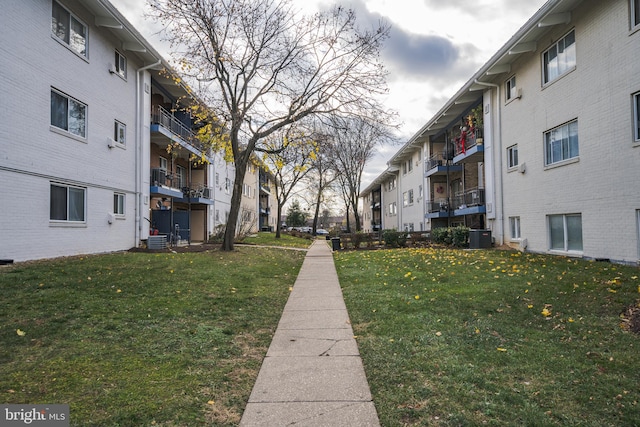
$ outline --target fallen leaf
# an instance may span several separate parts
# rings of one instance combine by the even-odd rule
[[[27,333],[21,330],[22,329],[17,329],[16,331],[17,335],[21,336],[25,336],[26,334]]]

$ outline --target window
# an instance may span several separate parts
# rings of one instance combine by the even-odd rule
[[[114,123],[114,137],[113,137],[116,142],[120,144],[125,145],[126,141],[126,125],[116,120]]]
[[[69,186],[61,184],[52,184],[50,186],[50,221],[85,222],[85,196],[86,190],[85,188]]]
[[[517,144],[507,148],[507,154],[508,168],[513,168],[519,165],[518,157],[518,148]]]
[[[387,186],[387,190],[390,191],[396,188],[396,178],[394,177],[388,182]]]
[[[408,172],[411,172],[413,168],[413,166],[412,159],[411,159],[407,161],[408,165]]]
[[[80,55],[87,57],[87,26],[80,21],[67,10],[54,0],[52,10],[52,31],[53,35],[75,52]]]
[[[631,8],[630,7],[631,15],[631,29],[636,29],[634,28],[640,27],[640,0],[630,0],[630,4]]]
[[[165,172],[166,173],[168,169],[168,162],[166,158],[160,157],[159,158],[159,169]]]
[[[413,204],[414,202],[414,194],[413,189],[410,189],[408,192],[408,200],[409,204]]]
[[[550,243],[550,249],[567,252],[570,251],[583,251],[582,231],[581,214],[571,214],[569,215],[552,215],[548,216],[549,235]]]
[[[513,99],[517,98],[516,76],[512,76],[511,78],[507,80],[505,90],[506,101],[509,101]]]
[[[231,185],[232,187],[230,178],[225,178],[225,193],[228,194],[230,193]]]
[[[397,213],[397,207],[396,202],[393,202],[389,204],[389,215],[396,215]]]
[[[84,104],[62,93],[52,89],[51,92],[51,125],[55,127],[66,131],[72,134],[85,138],[86,136],[86,114],[87,106]]]
[[[545,152],[545,165],[549,165],[578,157],[579,153],[578,136],[578,125],[577,120],[556,128],[549,131],[544,134]]]
[[[633,99],[634,109],[634,138],[636,142],[640,142],[640,92],[633,95]]]
[[[247,184],[243,184],[243,195],[247,197],[251,197],[251,186]]]
[[[545,84],[549,83],[573,69],[576,65],[575,31],[573,30],[565,36],[543,54],[543,72],[544,70],[543,83]]]
[[[179,188],[181,188],[187,186],[186,174],[186,170],[184,167],[180,166],[176,166],[176,182],[174,183],[174,187]]]
[[[126,73],[127,61],[125,56],[121,54],[117,51],[115,51],[115,72],[120,76],[125,79],[126,79]]]
[[[125,195],[120,193],[114,193],[113,203],[114,201],[113,212],[114,214],[120,216],[124,216],[125,214]]]
[[[510,235],[512,240],[517,240],[521,238],[520,225],[520,217],[511,217],[509,218],[510,226]]]

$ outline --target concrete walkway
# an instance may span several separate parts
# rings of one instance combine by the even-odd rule
[[[293,288],[251,394],[240,424],[241,427],[256,426],[380,426],[351,326],[328,242],[324,240],[316,240],[309,249]]]

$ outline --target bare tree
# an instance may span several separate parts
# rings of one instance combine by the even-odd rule
[[[339,114],[382,118],[388,115],[377,96],[386,92],[386,73],[379,60],[379,53],[391,27],[381,22],[377,27],[363,30],[358,28],[354,11],[340,7],[310,16],[303,16],[292,8],[291,0],[150,0],[152,12],[165,26],[174,51],[172,55],[185,78],[198,79],[203,92],[199,94],[213,110],[216,116],[226,121],[235,167],[235,178],[231,203],[222,249],[232,251],[246,167],[253,152],[269,150],[261,144],[264,138],[310,115]]]
[[[327,191],[337,179],[337,174],[334,167],[334,164],[330,156],[331,154],[330,136],[326,135],[321,135],[317,138],[320,141],[318,153],[312,164],[312,169],[310,174],[309,185],[310,193],[315,197],[311,205],[314,209],[312,232],[314,235],[317,229],[321,206],[325,198]]]
[[[337,172],[346,209],[347,221],[347,227],[350,231],[350,212],[355,222],[355,231],[361,231],[361,224],[358,203],[363,172],[366,164],[374,155],[377,146],[394,142],[394,138],[389,127],[385,123],[360,117],[343,119],[335,116],[331,121],[333,130],[333,142],[331,146],[331,156],[334,168]]]
[[[317,156],[318,150],[318,143],[301,131],[295,128],[289,127],[286,132],[275,133],[268,137],[266,142],[272,142],[273,150],[269,150],[263,156],[262,161],[269,168],[269,172],[274,175],[274,186],[277,203],[277,211],[278,225],[282,214],[282,209],[297,186],[311,170],[314,160]],[[276,238],[281,238],[280,225],[276,231]]]

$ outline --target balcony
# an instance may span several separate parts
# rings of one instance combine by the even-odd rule
[[[484,188],[473,188],[456,195],[453,200],[454,212],[454,216],[461,216],[482,213],[486,213],[485,198],[485,192]]]
[[[199,156],[205,151],[205,147],[198,139],[191,129],[184,124],[168,111],[159,105],[152,106],[151,121],[151,127],[150,129],[152,133],[156,132],[161,134],[173,141],[178,143],[184,148]]]
[[[200,204],[213,205],[214,203],[213,199],[214,193],[213,188],[205,186],[204,184],[193,184],[193,187],[181,187],[181,198],[176,201],[178,202],[196,204]]]
[[[426,218],[445,218],[451,216],[452,213],[449,208],[449,201],[445,198],[441,198],[434,201],[427,200],[426,205],[427,211]]]
[[[480,162],[484,160],[484,147],[483,143],[484,141],[482,129],[477,129],[470,135],[468,135],[464,142],[464,146],[459,140],[455,144],[455,155],[452,162],[456,164],[463,163]]]
[[[177,184],[181,184],[178,179],[170,174],[167,174],[167,170],[157,168],[155,169],[151,169],[150,186],[150,191],[151,195],[159,195],[165,197],[179,198],[183,196],[182,192]]]
[[[429,158],[425,163],[425,177],[436,176],[441,175],[445,175],[452,172],[458,172],[462,171],[462,165],[447,165],[447,161],[445,157],[445,153],[443,152],[434,155]]]

